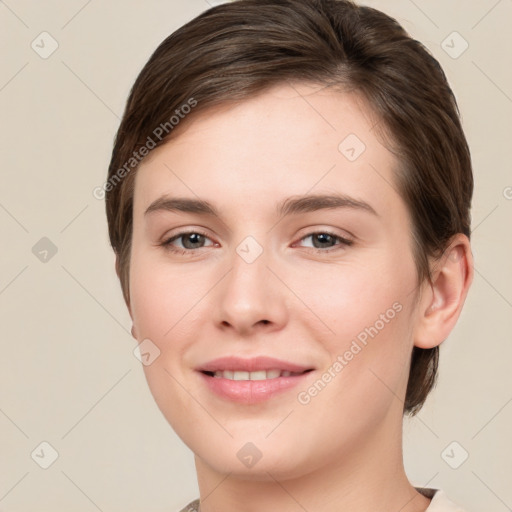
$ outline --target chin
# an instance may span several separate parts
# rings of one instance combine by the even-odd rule
[[[229,441],[216,443],[202,439],[199,443],[192,443],[189,447],[194,453],[200,464],[208,466],[218,473],[229,474],[231,478],[238,478],[244,480],[260,481],[293,479],[304,475],[311,470],[312,457],[302,450],[298,451],[296,446],[278,446],[268,441],[252,441],[234,439],[230,438]]]
[[[300,466],[281,462],[267,458],[267,460],[263,460],[263,457],[251,467],[247,467],[239,461],[231,459],[225,460],[221,460],[217,457],[213,458],[208,457],[204,458],[196,454],[199,459],[201,459],[202,463],[210,467],[216,472],[223,474],[229,474],[230,478],[234,478],[242,480],[252,481],[287,480],[297,478],[306,473],[306,468],[303,472]]]

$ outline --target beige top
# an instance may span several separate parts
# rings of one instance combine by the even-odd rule
[[[428,498],[431,498],[431,503],[425,512],[465,512],[462,508],[450,501],[442,490],[429,488],[420,488],[416,487],[416,490]],[[200,512],[200,500],[196,499],[179,512]]]

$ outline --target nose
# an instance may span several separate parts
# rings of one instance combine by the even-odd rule
[[[217,292],[215,299],[215,322],[223,330],[231,329],[239,335],[247,336],[262,330],[269,332],[280,329],[285,325],[287,317],[286,294],[286,288],[280,280],[276,277],[274,269],[270,269],[271,260],[269,252],[265,249],[253,262],[243,251],[233,251],[230,270],[216,288]]]

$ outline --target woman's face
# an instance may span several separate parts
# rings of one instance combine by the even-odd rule
[[[385,440],[400,439],[403,403],[416,322],[416,272],[412,255],[410,215],[396,189],[394,177],[395,158],[376,138],[373,119],[355,96],[304,85],[282,85],[233,107],[197,115],[179,136],[152,152],[138,169],[135,183],[130,281],[130,306],[135,335],[146,353],[144,370],[154,398],[169,423],[203,463],[220,472],[267,478],[267,471],[277,478],[292,478],[324,466],[355,461]],[[210,208],[198,207],[184,201],[207,202]],[[333,196],[341,199],[323,199],[319,196]]]

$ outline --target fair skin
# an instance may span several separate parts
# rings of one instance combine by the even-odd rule
[[[405,474],[402,457],[402,415],[412,346],[426,348],[442,344],[456,323],[474,274],[469,239],[457,234],[435,268],[433,285],[417,285],[408,210],[393,184],[396,161],[373,130],[374,120],[357,96],[303,84],[279,86],[236,105],[197,115],[174,139],[154,151],[140,164],[135,181],[129,305],[136,340],[150,339],[160,350],[160,356],[144,369],[151,392],[170,425],[194,453],[203,512],[321,511],[382,512],[421,512],[431,501],[416,492]],[[245,358],[266,355],[312,368],[296,386],[258,403],[239,403],[213,393],[197,368],[210,360],[230,354]],[[310,389],[365,328],[372,326],[395,304],[402,306],[367,343],[307,404],[298,401],[299,392]],[[309,194],[344,194],[370,205],[375,210],[345,207],[296,212],[279,217],[275,206],[286,199]],[[149,206],[164,196],[206,200],[217,209],[219,215],[158,209],[145,213]],[[348,134],[355,134],[367,148],[352,162],[337,148]],[[264,252],[249,264],[236,249],[250,235]],[[248,442],[255,446],[262,457],[250,468],[236,455]],[[204,233],[206,237],[184,237],[165,242],[184,231]],[[337,236],[353,241],[344,246]]]

